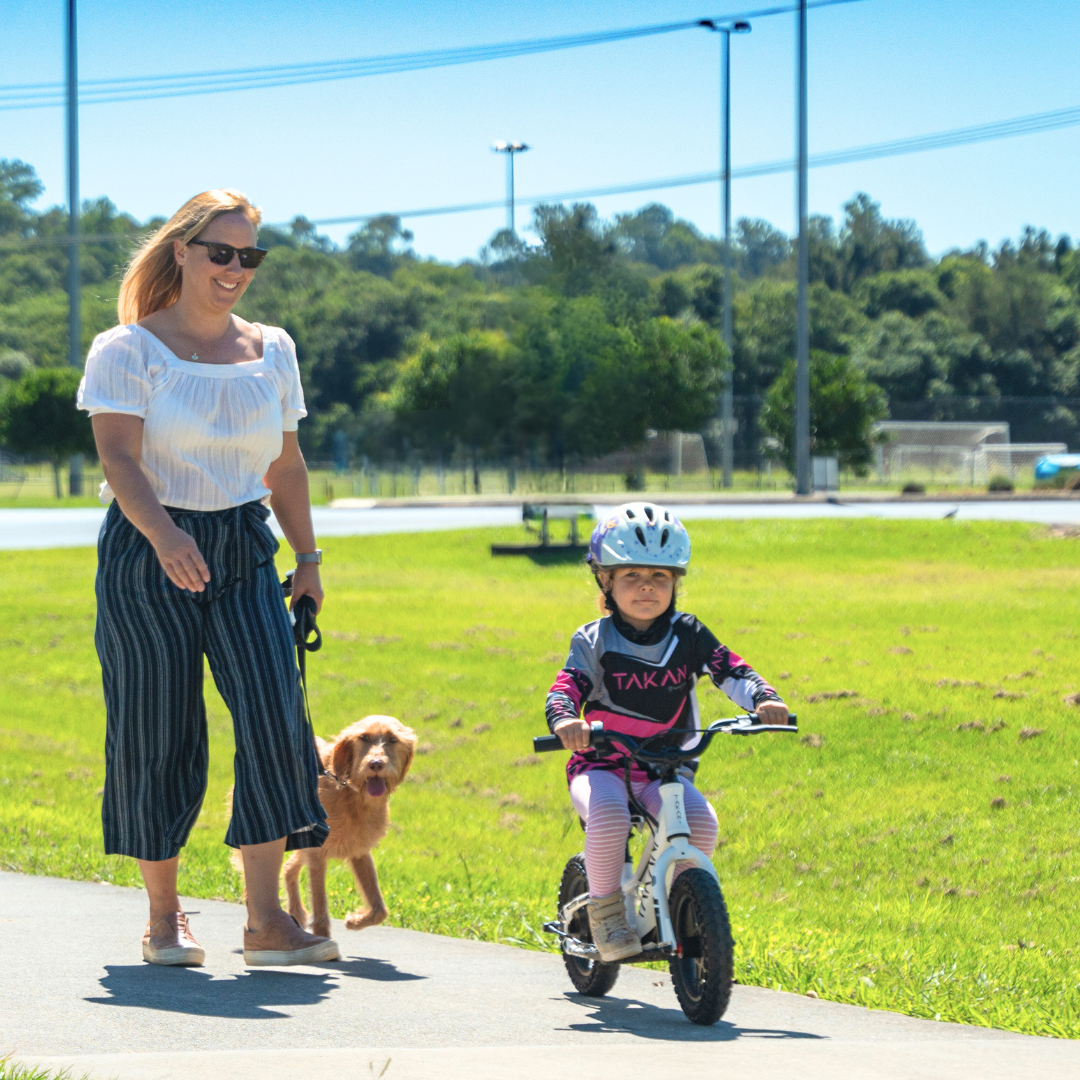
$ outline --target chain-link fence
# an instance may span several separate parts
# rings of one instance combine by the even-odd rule
[[[716,420],[699,432],[647,432],[639,446],[593,456],[530,445],[485,447],[480,436],[472,447],[448,441],[420,446],[414,429],[414,442],[394,432],[391,416],[379,414],[361,431],[336,433],[331,440],[334,460],[309,456],[313,500],[320,502],[341,498],[374,499],[447,496],[561,494],[705,491],[720,489],[722,429]],[[916,422],[1009,424],[1009,443],[969,447],[930,445],[879,446],[868,476],[841,475],[841,483],[895,488],[909,482],[978,488],[999,475],[1030,486],[1035,461],[1044,454],[1080,446],[1080,398],[950,397],[926,401],[890,403],[892,420]],[[734,465],[736,490],[788,491],[792,480],[761,426],[764,395],[735,395]],[[47,499],[55,494],[55,482],[50,465],[23,461],[0,450],[0,500]],[[87,462],[83,492],[94,497],[103,478],[97,463]]]
[[[914,444],[883,446],[877,448],[875,473],[879,483],[896,485],[909,482],[977,487],[984,486],[995,476],[1028,486],[1034,484],[1034,468],[1037,461],[1048,454],[1066,452],[1065,443],[1041,443],[1036,444],[984,444],[974,448],[959,446]]]

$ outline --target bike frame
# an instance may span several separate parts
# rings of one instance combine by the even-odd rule
[[[642,939],[657,931],[655,941],[643,941],[641,954],[628,958],[628,962],[641,962],[657,956],[677,956],[679,947],[670,915],[669,896],[676,864],[688,863],[705,871],[719,882],[719,877],[711,860],[689,842],[690,830],[685,809],[685,790],[672,761],[660,786],[661,807],[655,824],[634,815],[631,827],[647,833],[644,847],[635,870],[629,860],[624,863],[621,883],[628,921]],[[570,936],[567,929],[578,911],[588,903],[589,895],[585,893],[564,906],[559,913],[559,923],[547,923],[544,928],[560,935],[565,953],[594,960],[599,956],[595,946]],[[766,731],[798,731],[793,723],[785,727],[757,724],[754,714],[716,722],[707,732],[710,738],[717,734],[751,735]],[[556,749],[548,738],[533,740],[537,750]],[[598,739],[604,735],[599,724],[594,726],[594,734]]]
[[[649,822],[641,822],[637,827],[648,834],[635,872],[630,862],[624,863],[622,887],[629,922],[643,939],[658,928],[657,941],[643,944],[643,953],[653,952],[676,953],[677,943],[670,917],[668,898],[676,864],[682,862],[701,868],[718,880],[717,872],[710,859],[689,843],[690,832],[685,811],[685,790],[680,781],[660,785],[662,803],[655,830]],[[564,907],[560,914],[563,927],[569,926],[574,915],[589,899],[587,893]],[[596,951],[592,946],[587,946],[590,955]]]

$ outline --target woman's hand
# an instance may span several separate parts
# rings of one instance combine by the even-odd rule
[[[324,593],[321,583],[318,563],[299,563],[294,571],[292,591],[290,602],[291,611],[301,596],[308,595],[312,596],[316,603],[317,614],[321,609],[324,598]]]
[[[206,583],[210,582],[210,573],[196,542],[192,536],[170,521],[168,526],[150,538],[156,554],[170,581],[179,588],[197,593],[205,590]]]
[[[194,539],[175,524],[158,499],[141,467],[141,455],[144,421],[138,416],[104,412],[91,418],[99,458],[106,478],[123,513],[150,542],[168,578],[176,587],[195,593],[203,592],[211,575]]]
[[[755,708],[759,724],[784,726],[789,724],[789,711],[787,705],[782,702],[774,701],[765,701]]]
[[[292,551],[298,553],[315,551],[317,547],[311,516],[309,485],[306,466],[298,444],[296,431],[284,431],[282,438],[282,454],[269,466],[263,482],[271,492],[270,505]],[[321,611],[324,598],[318,563],[305,563],[297,564],[294,574],[290,610],[294,608],[300,597],[308,594],[315,600],[317,611]]]
[[[568,719],[559,722],[554,727],[553,731],[560,739],[564,747],[569,750],[586,750],[589,746],[591,731],[590,724],[582,719]]]

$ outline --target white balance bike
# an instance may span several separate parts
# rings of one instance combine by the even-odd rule
[[[602,996],[612,989],[618,976],[619,964],[667,960],[679,1004],[688,1018],[696,1024],[711,1025],[718,1021],[728,1006],[733,978],[733,937],[717,873],[710,859],[691,845],[679,768],[702,755],[717,734],[752,735],[764,732],[797,732],[794,713],[788,725],[760,725],[754,713],[712,723],[691,748],[651,745],[670,733],[643,740],[620,734],[605,734],[602,723],[593,722],[589,746],[603,753],[622,753],[633,830],[645,833],[644,846],[635,872],[632,865],[628,840],[622,879],[628,921],[642,940],[642,952],[615,963],[602,962],[592,941],[586,910],[589,892],[583,854],[574,855],[565,866],[559,890],[558,918],[544,925],[544,930],[559,936],[566,969],[576,989],[587,996]],[[630,769],[635,760],[661,776],[659,819],[652,817],[631,792]],[[553,735],[533,738],[535,752],[563,750],[561,740]],[[676,863],[691,863],[690,867],[673,880]]]

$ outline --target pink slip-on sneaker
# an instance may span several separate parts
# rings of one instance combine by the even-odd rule
[[[155,964],[173,966],[202,966],[205,958],[204,950],[194,938],[190,930],[186,914],[180,911],[165,916],[152,925],[148,923],[142,941],[143,960]]]
[[[341,959],[337,943],[332,939],[305,932],[292,916],[283,911],[278,911],[260,932],[254,933],[245,927],[244,934],[244,961],[247,966],[285,966],[316,963]]]

